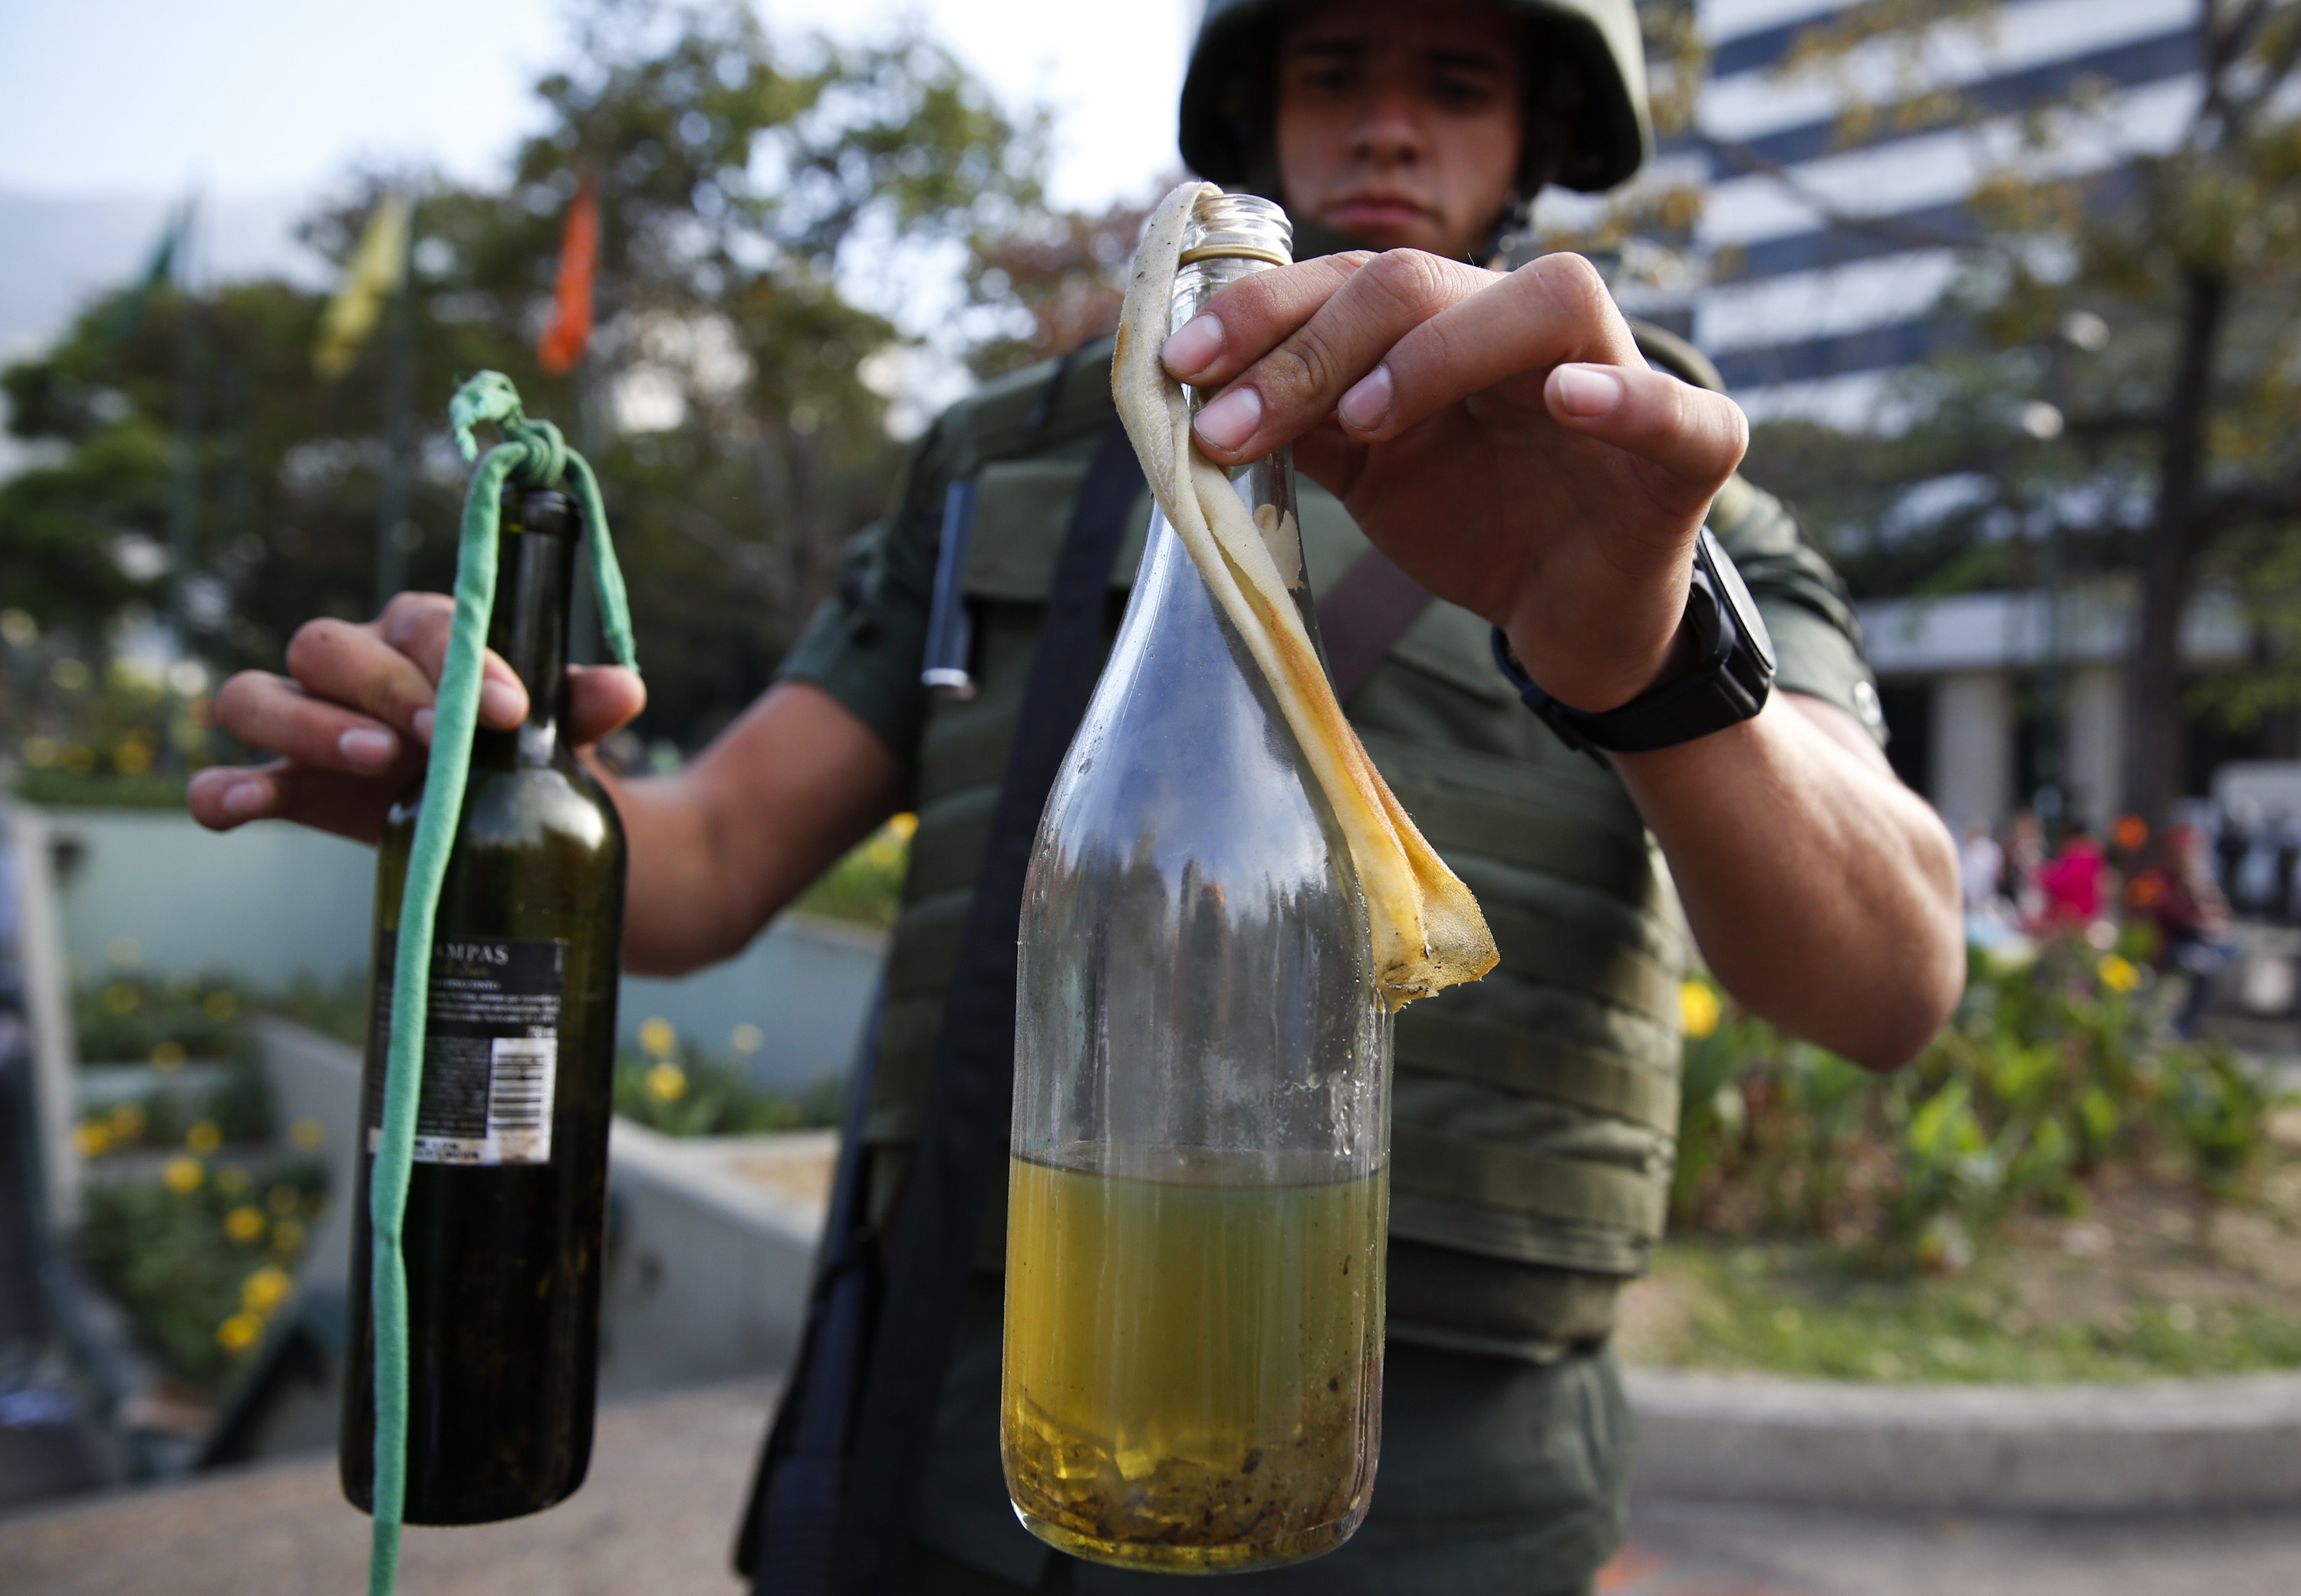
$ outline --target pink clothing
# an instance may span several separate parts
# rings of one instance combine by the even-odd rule
[[[2101,848],[2090,838],[2078,837],[2069,840],[2053,859],[2037,871],[2036,882],[2046,898],[2045,916],[2050,922],[2089,923],[2100,914],[2104,860]]]

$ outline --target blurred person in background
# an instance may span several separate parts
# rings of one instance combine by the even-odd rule
[[[1996,945],[2014,929],[2005,889],[2007,855],[1986,822],[1978,819],[1970,824],[1959,844],[1959,865],[1962,897],[1964,907],[1967,941],[1985,947]]]
[[[1668,334],[1626,322],[1588,262],[1556,255],[1502,273],[1484,268],[1545,182],[1601,191],[1630,177],[1651,150],[1638,24],[1629,0],[1212,0],[1182,95],[1182,153],[1200,174],[1288,206],[1298,263],[1237,283],[1162,349],[1170,373],[1211,397],[1196,421],[1201,450],[1226,466],[1293,443],[1329,594],[1378,547],[1408,583],[1415,623],[1344,704],[1376,760],[1505,932],[1498,971],[1399,1017],[1393,1115],[1418,1150],[1393,1159],[1382,1483],[1365,1526],[1338,1552],[1255,1580],[1266,1592],[1586,1592],[1620,1537],[1630,1425],[1609,1341],[1617,1296],[1660,1239],[1675,1136],[1682,956],[1652,836],[1713,973],[1747,1008],[1874,1068],[1912,1057],[1948,1015],[1964,979],[1955,844],[1885,761],[1877,697],[1843,587],[1780,503],[1736,475],[1747,427],[1702,356]],[[984,386],[920,440],[889,515],[758,702],[677,776],[607,780],[631,838],[627,965],[667,973],[731,957],[807,884],[899,806],[918,811],[866,1147],[874,1221],[892,1211],[916,1136],[947,988],[1044,597],[982,595],[973,701],[933,699],[919,682],[944,502],[952,482],[1000,472],[1001,508],[983,493],[973,539],[1007,571],[1043,568],[1111,415],[1109,339]],[[388,804],[420,774],[448,600],[405,594],[366,626],[315,620],[291,642],[288,676],[237,676],[219,699],[226,725],[277,763],[201,773],[189,804],[213,827],[276,816],[372,839]],[[1017,1526],[1000,1479],[997,1418],[1002,1215],[992,1214],[951,1358],[900,1588],[909,1593],[1167,1591],[1159,1579],[1074,1564]],[[1772,637],[1775,690],[1753,714],[1710,701],[1720,664],[1694,648],[1693,550],[1705,522],[1724,546]],[[1522,669],[1602,745],[1664,701],[1696,707],[1663,745],[1594,763],[1528,713],[1490,656],[1496,624]],[[574,676],[570,716],[588,742],[631,721],[644,703],[637,678],[604,666]],[[492,656],[482,718],[516,724],[526,692]],[[1626,1196],[1598,1214],[1574,1194],[1600,1187]]]
[[[2035,873],[2041,898],[2040,928],[2046,931],[2088,930],[2100,917],[2110,882],[2106,857],[2099,842],[2082,823],[2074,823],[2052,858]]]
[[[2231,957],[2230,907],[2214,880],[2212,852],[2203,827],[2183,821],[2166,829],[2151,853],[2127,881],[2127,905],[2156,929],[2160,939],[2156,962],[2161,969],[2180,971],[2188,977],[2188,989],[2174,1024],[2179,1034],[2191,1037],[2209,997],[2213,980]]]
[[[2037,878],[2047,859],[2043,822],[2034,810],[2025,808],[2015,813],[2009,825],[2005,845],[2004,890],[2013,906],[2020,923],[2035,926],[2044,914],[2045,899]]]

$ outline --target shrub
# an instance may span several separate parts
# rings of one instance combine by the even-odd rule
[[[1688,1014],[1719,1015],[1715,1027],[1689,1026],[1673,1216],[1680,1228],[1724,1235],[1803,1237],[1858,1246],[1891,1266],[1954,1269],[2011,1214],[2025,1207],[2082,1211],[2091,1179],[2106,1168],[2176,1168],[2213,1203],[2243,1197],[2259,1170],[2276,1093],[2261,1074],[2222,1044],[2183,1041],[2170,1032],[2164,991],[2135,959],[2071,939],[2013,959],[1972,952],[1967,990],[1951,1023],[1913,1065],[1882,1079],[1733,1010],[1715,995],[1689,997]]]

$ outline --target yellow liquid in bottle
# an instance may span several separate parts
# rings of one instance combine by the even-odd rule
[[[1378,1448],[1387,1171],[1337,1178],[1336,1159],[1203,1149],[1099,1149],[1062,1164],[1011,1161],[1001,1446],[1010,1495],[1025,1525],[1042,1538],[1082,1558],[1128,1567],[1208,1571],[1268,1567],[1314,1556],[1347,1540],[1367,1510]]]

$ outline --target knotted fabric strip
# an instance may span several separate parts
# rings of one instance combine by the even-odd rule
[[[450,426],[466,460],[479,455],[473,428],[482,422],[495,422],[505,438],[479,461],[462,512],[452,630],[436,698],[433,736],[400,905],[382,1116],[370,1183],[375,1411],[370,1596],[391,1596],[395,1584],[404,1508],[409,1397],[408,1304],[402,1237],[423,1067],[429,973],[437,910],[466,790],[498,574],[501,495],[507,485],[542,489],[573,484],[589,538],[603,628],[618,662],[637,670],[626,594],[595,474],[551,423],[529,420],[508,377],[483,371],[464,385],[450,403]]]
[[[1497,963],[1498,954],[1474,897],[1424,839],[1370,760],[1343,712],[1263,535],[1221,469],[1194,451],[1188,399],[1159,362],[1184,239],[1197,201],[1222,193],[1210,185],[1187,181],[1169,193],[1152,214],[1134,261],[1112,364],[1116,403],[1154,495],[1215,598],[1259,667],[1344,832],[1368,910],[1377,989],[1389,1009],[1484,974]]]

